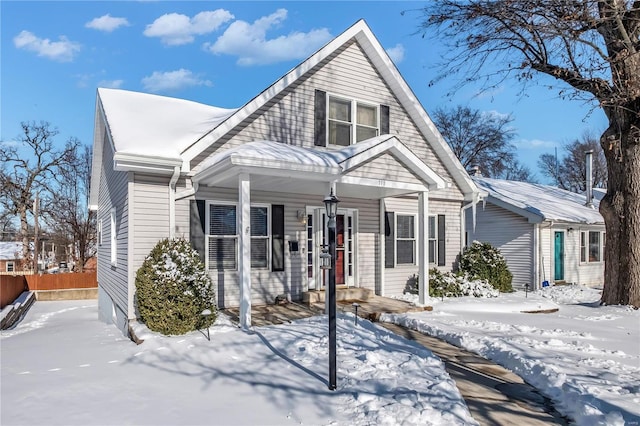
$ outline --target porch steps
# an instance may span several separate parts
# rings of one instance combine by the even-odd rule
[[[374,296],[374,291],[370,289],[351,287],[338,287],[336,290],[336,302],[359,300],[365,301]],[[308,304],[320,303],[325,301],[326,294],[325,290],[318,290],[314,291],[302,292],[302,302]]]

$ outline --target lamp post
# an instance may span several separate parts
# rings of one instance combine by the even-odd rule
[[[324,198],[324,202],[328,219],[328,232],[329,254],[331,258],[331,267],[329,271],[328,310],[329,334],[329,390],[336,390],[337,375],[336,370],[336,277],[336,221],[335,221],[339,199],[335,196],[332,189],[330,195]]]

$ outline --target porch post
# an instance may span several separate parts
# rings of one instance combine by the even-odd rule
[[[251,275],[251,254],[250,203],[250,176],[247,174],[240,174],[239,179],[238,197],[239,201],[238,229],[239,247],[239,266],[238,270],[240,293],[240,310],[239,315],[240,324],[243,330],[247,330],[251,325],[251,283],[250,279]]]
[[[428,191],[419,192],[418,202],[419,206],[418,223],[418,246],[419,281],[419,304],[425,304],[426,298],[429,293],[428,254],[428,210]]]

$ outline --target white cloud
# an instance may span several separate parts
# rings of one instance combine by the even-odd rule
[[[189,87],[200,86],[212,86],[211,82],[200,78],[189,70],[184,69],[180,69],[175,71],[163,72],[156,71],[150,76],[145,77],[142,79],[142,83],[145,89],[152,92],[175,91]]]
[[[204,48],[209,51],[216,54],[225,54],[239,57],[237,63],[244,66],[275,63],[288,60],[305,58],[332,38],[327,28],[312,30],[306,33],[300,32],[293,32],[288,35],[271,39],[267,39],[266,35],[267,31],[277,26],[287,18],[287,9],[279,9],[272,14],[261,18],[251,24],[240,20],[233,22],[214,44],[205,43]]]
[[[194,41],[194,35],[201,35],[210,33],[216,30],[223,24],[234,18],[232,14],[226,10],[222,9],[212,11],[208,11],[200,12],[192,18],[182,14],[173,13],[164,15],[158,18],[151,24],[147,25],[143,35],[150,37],[159,37],[164,44],[169,45],[181,45],[190,43]]]
[[[39,38],[29,31],[24,30],[13,39],[16,48],[36,52],[38,56],[42,56],[54,60],[62,62],[68,62],[72,61],[75,54],[80,51],[81,47],[79,43],[73,42],[69,40],[64,36],[60,36],[58,41],[51,42],[51,40]]]
[[[117,79],[115,80],[103,80],[99,82],[98,83],[98,87],[108,88],[117,89],[121,88],[124,82],[125,81],[121,79]]]
[[[398,64],[399,63],[404,59],[405,50],[403,45],[401,44],[396,44],[396,46],[386,49],[387,53],[394,63]]]
[[[111,17],[109,13],[98,18],[94,18],[94,19],[86,23],[85,26],[87,28],[95,29],[100,31],[111,32],[123,26],[129,26],[130,24],[126,18]]]
[[[507,113],[503,113],[495,110],[490,110],[488,111],[484,111],[481,113],[484,117],[495,118],[499,120],[502,119],[507,119],[512,118],[511,114]]]

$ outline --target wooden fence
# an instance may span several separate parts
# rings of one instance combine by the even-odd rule
[[[28,289],[25,277],[21,275],[12,276],[4,275],[0,277],[0,310],[14,301],[20,294]]]
[[[98,288],[96,272],[84,272],[82,273],[39,274],[11,276],[7,275],[0,276],[0,294],[3,309],[8,304],[13,302],[23,291],[61,290],[68,289],[93,288]]]

